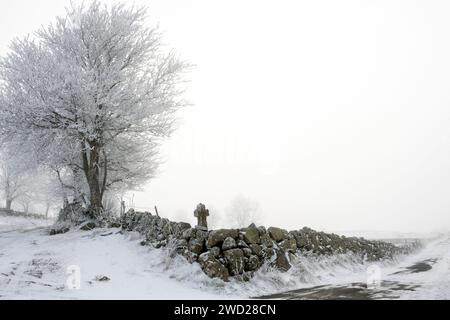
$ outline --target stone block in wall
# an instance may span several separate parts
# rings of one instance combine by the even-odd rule
[[[225,281],[229,281],[229,272],[227,268],[217,259],[212,256],[209,252],[205,252],[198,257],[198,261],[202,269],[209,277],[214,278],[219,278]]]
[[[236,229],[217,229],[219,230],[214,230],[209,233],[207,241],[207,247],[210,248],[217,245],[217,244],[221,244],[227,237],[230,237],[235,239],[238,238],[238,230]]]
[[[231,237],[227,237],[223,242],[222,247],[222,251],[227,251],[225,250],[233,249],[237,247],[236,241],[235,239]]]
[[[259,231],[255,226],[250,226],[241,230],[241,234],[243,235],[243,240],[248,244],[260,244],[261,242]]]
[[[245,266],[243,250],[237,248],[235,249],[231,249],[223,252],[224,257],[225,257],[230,275],[235,276],[233,275],[238,275],[243,273]]]
[[[288,238],[288,234],[287,230],[275,227],[269,227],[267,230],[270,236],[274,241],[279,242],[280,242],[285,239]]]

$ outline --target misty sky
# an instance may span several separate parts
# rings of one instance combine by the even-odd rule
[[[181,57],[195,65],[188,77],[190,81],[186,96],[193,105],[179,113],[179,128],[162,149],[165,164],[161,167],[159,176],[148,185],[145,193],[136,193],[134,201],[137,207],[158,207],[162,215],[173,217],[185,213],[190,215],[199,201],[221,212],[237,193],[259,201],[266,224],[295,229],[305,226],[329,230],[382,230],[415,231],[448,230],[450,226],[450,18],[450,1],[263,1],[159,0],[136,2],[150,7],[150,23],[159,23],[167,45],[175,49]],[[0,53],[4,54],[14,36],[23,36],[50,22],[69,2],[58,0],[2,0],[0,4]]]

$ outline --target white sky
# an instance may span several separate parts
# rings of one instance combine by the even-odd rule
[[[355,229],[413,231],[448,230],[450,226],[450,22],[450,1],[319,1],[268,1],[156,0],[136,2],[150,6],[151,22],[160,24],[166,43],[177,51],[181,57],[196,65],[189,76],[190,82],[187,97],[194,105],[180,112],[180,128],[162,148],[165,161],[158,178],[151,182],[144,193],[135,195],[135,206],[150,207],[156,204],[163,215],[172,216],[181,209],[190,215],[199,201],[223,211],[229,200],[239,192],[258,201],[264,212],[265,224],[295,229],[306,225],[314,228],[340,230]],[[12,37],[26,35],[64,12],[65,1],[57,0],[2,0],[0,4],[0,53],[4,53]]]

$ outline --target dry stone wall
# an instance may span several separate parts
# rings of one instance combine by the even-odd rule
[[[243,280],[248,280],[265,262],[283,271],[291,269],[291,260],[303,254],[309,254],[328,255],[352,252],[372,261],[391,258],[396,255],[407,253],[415,248],[412,246],[399,247],[387,242],[377,241],[371,241],[361,238],[351,238],[323,232],[318,232],[306,227],[300,230],[288,231],[280,228],[272,227],[266,228],[262,226],[257,227],[253,224],[245,228],[237,229],[222,229],[206,231],[199,228],[192,227],[189,223],[172,221],[147,212],[137,212],[131,210],[124,214],[121,220],[123,230],[138,232],[146,236],[143,245],[151,245],[158,248],[173,244],[177,253],[183,256],[191,263],[199,263],[203,271],[210,277],[216,277],[226,281],[233,277]]]

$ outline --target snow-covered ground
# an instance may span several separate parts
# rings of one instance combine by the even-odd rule
[[[126,236],[117,233],[119,229],[97,230],[86,232],[75,231],[60,235],[49,236],[44,227],[36,228],[36,221],[30,220],[28,225],[21,219],[0,217],[3,226],[0,232],[0,298],[15,299],[187,299],[191,298],[206,299],[222,298],[221,296],[203,291],[201,283],[195,287],[189,286],[175,279],[171,279],[170,274],[165,272],[165,264],[169,264],[172,260],[160,250],[140,246],[138,237],[132,233]],[[69,276],[68,270],[73,270],[73,266],[79,267],[81,279],[81,288],[70,288],[65,284]],[[110,281],[96,281],[95,277],[107,276]],[[187,264],[196,274],[200,273],[191,265]],[[6,226],[9,222],[9,232]]]
[[[313,281],[308,285],[300,285],[297,289],[280,292],[274,294],[263,296],[263,298],[282,299],[446,299],[450,299],[450,235],[432,239],[428,239],[423,249],[416,253],[405,257],[394,264],[361,264],[362,269],[357,270],[352,274],[330,274],[319,281]],[[369,288],[368,279],[377,280],[371,283]]]
[[[0,216],[0,299],[220,299],[256,297],[298,289],[310,294],[314,287],[321,286],[323,292],[340,288],[348,288],[357,283],[365,284],[368,278],[367,270],[373,265],[351,255],[341,255],[330,257],[301,257],[286,274],[266,267],[259,270],[251,281],[244,282],[232,281],[226,284],[220,280],[208,278],[196,264],[190,264],[182,257],[170,254],[170,250],[153,248],[139,245],[141,238],[137,233],[120,234],[118,229],[99,229],[87,232],[73,231],[61,235],[49,236],[46,230],[47,221],[29,220],[21,218]],[[450,299],[450,236],[429,239],[421,251],[393,262],[378,263],[383,292],[389,293],[376,296],[377,290],[370,292],[370,298],[432,299]],[[67,280],[74,277],[70,270],[80,270],[80,289],[68,288]],[[277,298],[301,298],[306,296],[289,293]],[[104,276],[110,280],[97,281]]]
[[[408,290],[401,293],[401,298],[406,299],[450,299],[450,235],[445,236],[441,236],[437,239],[429,241],[426,247],[417,254],[409,257],[399,265],[394,268],[387,269],[385,279],[401,283],[420,286],[413,290]]]

